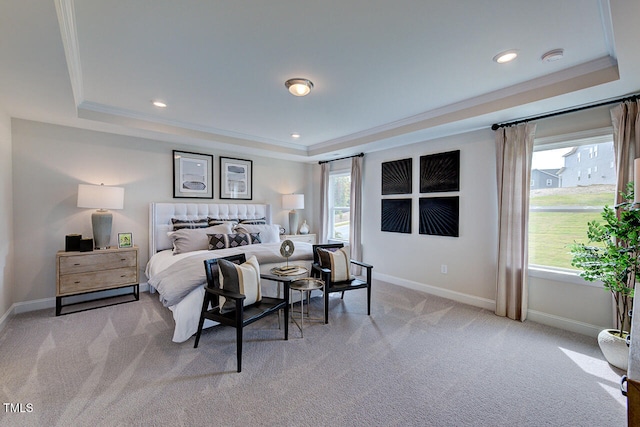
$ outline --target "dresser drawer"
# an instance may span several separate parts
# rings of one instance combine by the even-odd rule
[[[137,266],[137,255],[136,251],[117,251],[108,253],[97,253],[79,255],[59,256],[59,274],[62,275],[112,269]]]
[[[127,267],[125,268],[113,269],[89,272],[61,275],[59,278],[59,286],[58,293],[59,295],[80,293],[95,290],[103,290],[115,287],[120,287],[124,285],[138,283],[137,271],[137,267]]]

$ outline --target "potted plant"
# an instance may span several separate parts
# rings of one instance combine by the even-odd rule
[[[613,208],[605,206],[601,214],[603,223],[594,220],[588,223],[587,237],[588,243],[575,243],[571,245],[572,265],[581,270],[580,276],[589,281],[600,281],[606,290],[610,292],[615,303],[616,317],[615,329],[606,329],[599,334],[598,341],[603,354],[609,363],[626,371],[628,362],[628,347],[625,340],[630,330],[630,320],[629,312],[632,307],[636,277],[639,270],[640,228],[640,209],[633,204],[633,183],[628,183],[626,191],[622,194],[624,201]]]

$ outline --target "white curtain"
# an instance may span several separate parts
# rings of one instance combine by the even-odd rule
[[[320,234],[318,243],[327,243],[329,236],[329,186],[330,164],[326,162],[321,164],[320,193]]]
[[[363,156],[357,156],[352,158],[351,169],[350,202],[350,230],[349,241],[351,253],[351,258],[358,261],[362,261],[361,227],[362,217],[362,172]],[[361,267],[356,265],[352,265],[352,274],[357,275],[361,274]]]
[[[529,195],[533,146],[536,124],[526,123],[514,126],[500,128],[496,132],[498,195],[498,265],[496,289],[496,314],[516,320],[524,321],[527,315],[528,295],[527,279],[528,271],[528,231]]]
[[[634,159],[640,156],[640,100],[623,102],[610,110],[613,128],[613,138],[617,177],[616,186],[616,204],[623,202],[619,192],[625,192],[627,183],[634,180]],[[640,183],[635,183],[636,185],[640,185]]]

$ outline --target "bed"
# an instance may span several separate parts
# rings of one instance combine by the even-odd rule
[[[160,300],[172,313],[175,323],[172,341],[180,343],[187,340],[196,333],[204,294],[205,277],[203,260],[244,253],[248,259],[255,254],[262,273],[268,272],[274,267],[287,263],[280,253],[279,225],[272,224],[271,206],[267,204],[185,203],[151,203],[149,210],[149,260],[145,269],[151,293],[157,292]],[[296,241],[294,253],[288,261],[309,268],[312,262],[312,245]],[[264,283],[263,290],[266,295],[277,292],[277,283]],[[240,245],[232,239],[240,237],[246,240]],[[204,327],[209,327],[216,324],[207,320]],[[207,249],[213,241],[215,250]]]

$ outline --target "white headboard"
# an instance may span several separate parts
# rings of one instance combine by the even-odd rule
[[[210,217],[218,219],[255,219],[266,218],[267,225],[272,223],[270,204],[251,204],[209,203],[150,203],[149,232],[149,258],[159,251],[172,248],[172,242],[167,233],[173,230],[171,219],[200,219]]]

